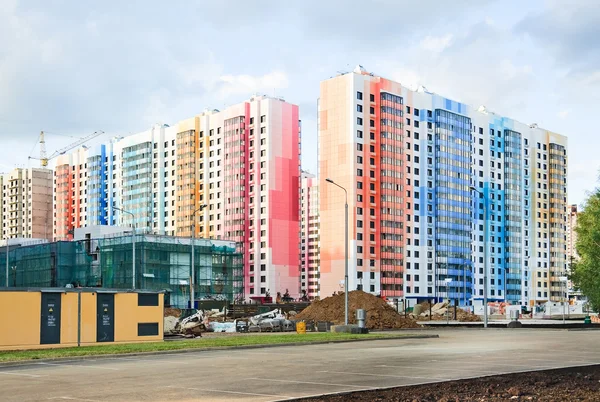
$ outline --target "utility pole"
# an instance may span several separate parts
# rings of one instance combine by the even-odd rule
[[[348,325],[348,286],[349,288],[348,279],[348,260],[349,256],[348,249],[348,235],[349,231],[348,214],[348,201],[347,190],[343,187],[336,183],[331,179],[327,177],[326,181],[344,190],[345,194],[345,282],[345,290],[344,288],[345,296],[345,325]]]
[[[194,304],[195,298],[195,219],[196,213],[201,211],[208,205],[202,204],[199,208],[193,211],[192,216],[192,223],[191,246],[191,277],[190,304],[190,308],[194,310],[195,302]]]
[[[132,213],[123,209],[113,206],[113,209],[132,216],[132,221],[132,289],[136,290],[136,234],[135,219],[135,215]]]
[[[484,226],[484,290],[484,328],[488,328],[488,291],[487,258],[487,250],[488,246],[487,241],[488,241],[487,228],[487,200],[484,194],[474,187],[470,186],[471,190],[475,191],[483,200],[484,220],[483,218]]]
[[[9,287],[9,237],[6,237],[6,279],[5,286],[8,287]]]

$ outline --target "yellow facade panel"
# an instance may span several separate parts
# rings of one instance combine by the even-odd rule
[[[63,293],[61,296],[61,335],[60,340],[61,344],[70,346],[77,345],[78,325],[78,293]]]
[[[0,292],[0,349],[10,349],[40,346],[41,313],[41,292]]]
[[[96,342],[97,314],[97,293],[81,293],[81,344],[88,344]]]
[[[138,293],[115,294],[115,342],[161,341],[163,338],[163,302],[164,298],[159,295],[159,306],[138,306]],[[138,323],[158,323],[159,328],[158,335],[154,336],[138,336]]]

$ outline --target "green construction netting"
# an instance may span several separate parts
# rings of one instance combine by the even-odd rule
[[[131,289],[133,284],[133,269],[132,262],[133,248],[131,235],[108,238],[84,240],[68,242],[64,241],[20,247],[10,245],[8,266],[9,270],[8,287],[64,287],[68,285],[87,287],[100,287],[118,289]],[[151,235],[136,235],[136,289],[165,290],[167,294],[167,302],[173,306],[186,307],[190,296],[191,239]],[[229,242],[195,239],[194,263],[196,276],[195,287],[196,299],[217,299],[233,301],[243,295],[243,254]],[[6,247],[0,250],[0,287],[6,286]]]

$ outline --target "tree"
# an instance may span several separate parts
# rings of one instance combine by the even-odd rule
[[[576,249],[581,259],[572,265],[570,277],[574,284],[588,299],[591,306],[594,311],[600,311],[600,189],[597,189],[585,202],[582,212],[578,214],[576,231],[578,236],[576,245]]]

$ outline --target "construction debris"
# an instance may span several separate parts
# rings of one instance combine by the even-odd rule
[[[413,318],[406,318],[401,315],[383,299],[368,293],[359,290],[349,292],[349,324],[356,324],[355,314],[357,308],[366,310],[366,328],[372,329],[418,328],[419,326]],[[308,307],[301,312],[294,316],[294,320],[302,320],[318,322],[325,321],[333,322],[335,324],[343,324],[345,313],[345,301],[344,294],[341,293],[319,301],[315,301]]]
[[[295,331],[295,323],[288,320],[281,310],[275,309],[269,312],[254,315],[245,320],[227,320],[224,312],[217,310],[198,310],[192,315],[182,319],[182,311],[178,309],[169,308],[165,309],[164,328],[165,335],[172,336],[201,337],[201,334],[207,332],[229,333],[242,332],[272,332]]]
[[[415,306],[411,315],[411,317],[417,320],[431,320],[435,321],[448,320],[454,320],[454,307],[447,302],[442,302],[431,305],[428,301]],[[480,317],[457,306],[456,311],[456,320],[460,322],[475,322],[482,321]]]

